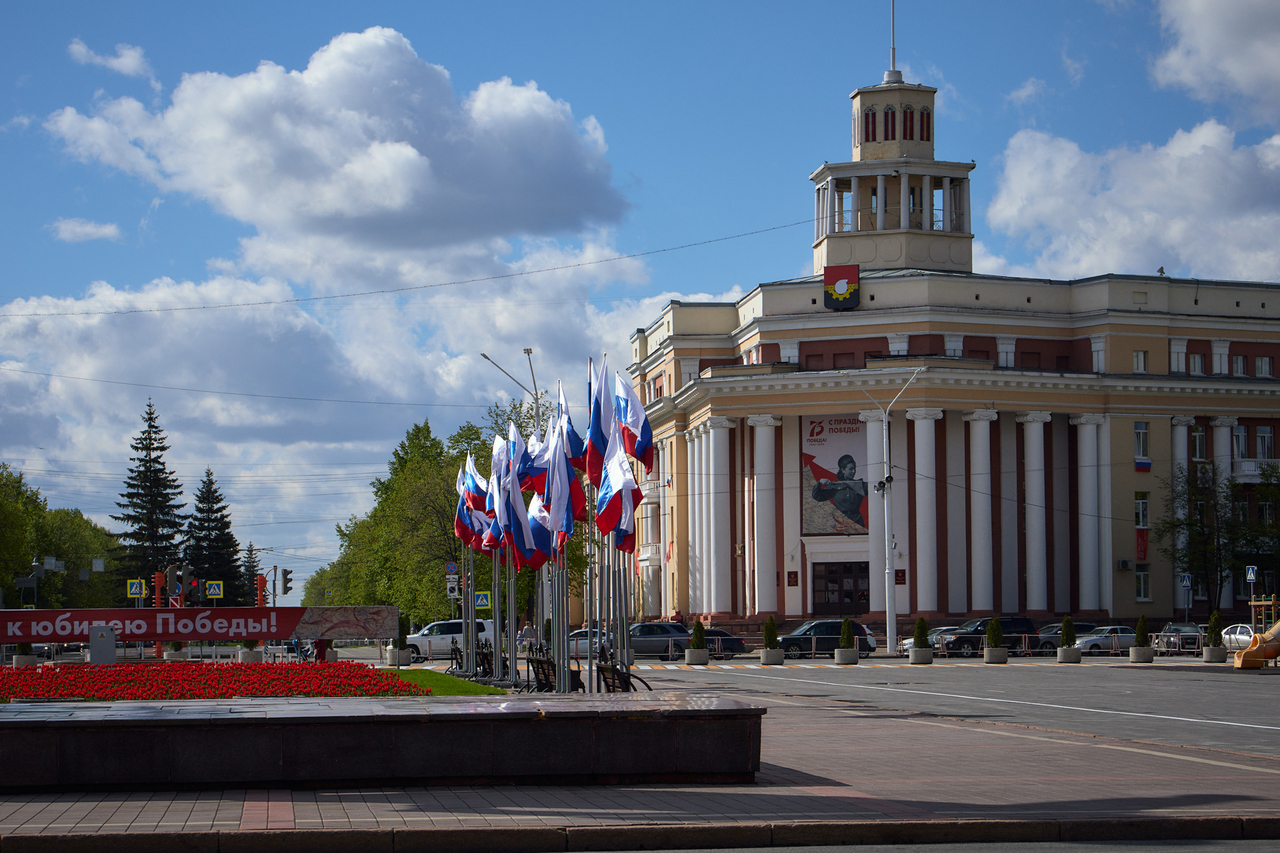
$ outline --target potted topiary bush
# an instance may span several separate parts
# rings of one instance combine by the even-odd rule
[[[1136,627],[1135,645],[1129,649],[1129,660],[1133,663],[1152,663],[1154,659],[1154,652],[1150,644],[1150,638],[1145,615],[1140,615]]]
[[[409,632],[409,622],[407,616],[400,616],[397,637],[393,639],[388,648],[387,657],[389,666],[397,667],[406,666],[412,663],[413,652],[408,643],[407,636]]]
[[[263,663],[263,651],[257,648],[259,644],[258,640],[254,639],[246,639],[241,642],[242,647],[237,654],[237,660],[241,663]]]
[[[1207,663],[1224,663],[1227,659],[1227,651],[1223,643],[1221,618],[1219,613],[1216,609],[1211,615],[1208,622],[1208,630],[1205,646],[1202,653],[1203,661]]]
[[[34,652],[33,647],[31,643],[17,643],[11,665],[15,668],[33,667],[38,665],[39,658]]]
[[[1060,639],[1060,644],[1057,650],[1057,662],[1062,663],[1080,664],[1082,653],[1076,646],[1077,639],[1073,621],[1069,615],[1063,618]]]
[[[931,664],[933,659],[933,650],[929,643],[928,636],[928,623],[923,617],[919,617],[915,624],[912,645],[908,650],[909,664]]]
[[[189,653],[181,641],[172,641],[168,643],[168,650],[164,652],[164,660],[171,661],[179,661],[189,659]]]
[[[763,647],[761,653],[761,664],[766,665],[781,665],[784,661],[784,653],[779,644],[776,622],[771,614],[765,621],[763,629]]]
[[[1003,634],[998,617],[991,617],[988,622],[986,633],[986,645],[984,651],[984,662],[988,664],[1006,664],[1008,659],[1008,649],[1003,646]]]
[[[860,651],[858,635],[854,631],[852,621],[846,617],[842,623],[840,636],[837,647],[834,651],[834,660],[836,664],[845,665],[858,664]]]
[[[709,653],[706,647],[705,629],[701,620],[696,620],[690,638],[690,648],[685,651],[685,663],[689,665],[705,665],[709,663]]]

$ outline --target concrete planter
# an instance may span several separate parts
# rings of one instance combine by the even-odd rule
[[[933,648],[920,648],[910,647],[908,651],[909,664],[916,665],[932,664],[933,660]]]
[[[780,648],[776,649],[762,649],[760,653],[761,664],[775,666],[784,664],[784,651]]]
[[[1154,650],[1151,646],[1143,647],[1134,646],[1129,649],[1129,659],[1131,663],[1151,664],[1154,660]]]
[[[19,668],[34,667],[38,665],[40,658],[36,655],[14,655],[12,659],[14,668]]]
[[[1082,650],[1078,648],[1072,647],[1060,648],[1056,649],[1057,662],[1062,663],[1077,664],[1081,663],[1082,655]]]
[[[1008,660],[1008,649],[1003,647],[993,648],[988,647],[984,649],[984,663],[989,664],[1006,664]]]
[[[1206,663],[1225,663],[1227,660],[1227,649],[1223,646],[1215,646],[1217,647],[1205,646],[1202,651],[1202,660]]]
[[[834,650],[834,663],[841,665],[856,665],[859,661],[859,650],[855,648],[851,649],[838,648]]]
[[[190,659],[190,654],[188,650],[184,649],[179,651],[164,651],[164,661],[184,661]]]
[[[402,650],[396,649],[387,649],[387,665],[397,667],[410,665],[412,662],[412,657],[413,653],[411,649],[406,649]]]
[[[263,663],[264,657],[264,652],[260,649],[242,649],[237,651],[237,661],[241,663]]]
[[[709,662],[709,651],[705,649],[687,649],[685,652],[685,663],[688,665],[707,665]]]
[[[338,662],[338,652],[334,649],[328,649],[325,654],[325,662]]]

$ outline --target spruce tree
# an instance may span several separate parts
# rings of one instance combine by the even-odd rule
[[[239,562],[239,544],[232,532],[229,508],[218,488],[211,469],[207,469],[195,498],[193,512],[187,524],[183,550],[184,560],[191,577],[198,579],[203,587],[197,592],[197,597],[202,597],[204,581],[223,581],[224,597],[216,603],[222,606],[243,605],[245,596]]]
[[[241,587],[244,591],[243,606],[252,606],[256,604],[256,577],[260,570],[260,563],[259,552],[250,540],[241,562]]]
[[[181,513],[186,503],[180,502],[182,485],[164,463],[163,453],[169,449],[164,432],[158,425],[158,417],[150,399],[143,417],[144,427],[131,445],[133,466],[127,471],[126,489],[117,505],[123,512],[110,518],[127,526],[128,530],[118,535],[126,547],[123,563],[134,577],[150,577],[152,572],[162,571],[169,565],[178,561],[180,554],[177,540],[183,529],[187,516]]]

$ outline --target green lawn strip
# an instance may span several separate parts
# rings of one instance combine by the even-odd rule
[[[479,684],[429,669],[404,669],[384,668],[380,672],[394,674],[403,680],[424,688],[431,688],[431,696],[484,695],[506,695],[506,690]]]

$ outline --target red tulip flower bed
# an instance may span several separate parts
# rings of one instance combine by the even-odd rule
[[[15,698],[78,698],[91,701],[209,699],[253,697],[422,696],[430,691],[363,664],[351,662],[315,663],[225,663],[169,662],[161,664],[118,664],[106,666],[74,665],[44,666],[18,669],[0,668],[0,702]]]

